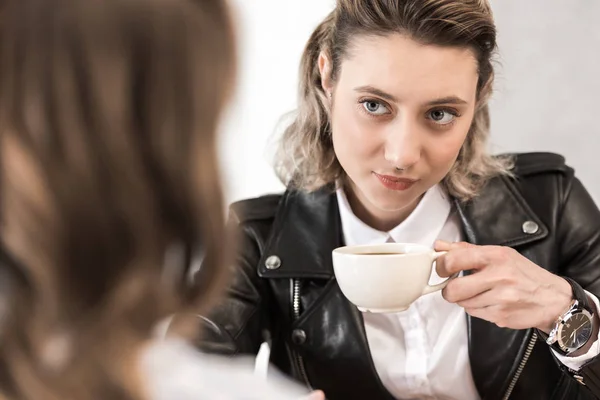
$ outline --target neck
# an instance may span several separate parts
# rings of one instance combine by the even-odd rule
[[[345,184],[344,190],[353,213],[362,221],[369,226],[380,231],[387,232],[391,230],[400,224],[412,213],[419,203],[423,196],[418,198],[413,202],[400,209],[390,211],[378,209],[374,206],[351,184]]]

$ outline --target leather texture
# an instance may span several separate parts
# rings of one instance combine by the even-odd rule
[[[204,351],[233,355],[256,354],[262,342],[269,341],[271,345],[271,363],[280,370],[304,383],[303,372],[307,375],[310,386],[324,391],[329,400],[365,399],[393,399],[380,381],[372,362],[361,313],[341,293],[333,274],[331,251],[343,243],[336,196],[331,186],[311,193],[289,190],[281,195],[271,195],[232,204],[230,220],[239,235],[239,249],[233,269],[234,280],[227,295],[205,320],[203,334],[196,345]],[[600,298],[600,212],[590,196],[560,155],[548,153],[515,154],[514,177],[498,177],[491,180],[477,198],[465,203],[455,202],[466,240],[474,244],[510,246],[538,265],[556,274],[571,278],[588,291]],[[586,385],[579,384],[569,371],[557,361],[542,338],[532,341],[536,329],[516,330],[502,328],[483,320],[467,316],[470,362],[475,383],[482,399],[503,399],[512,385],[511,399],[592,399],[600,396],[600,358],[592,359],[580,373]],[[282,261],[278,268],[267,268],[266,259],[277,256]],[[299,316],[294,313],[294,292],[298,293]],[[519,379],[513,382],[520,369]],[[301,356],[302,367],[297,363]]]

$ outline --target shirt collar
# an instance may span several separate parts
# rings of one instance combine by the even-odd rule
[[[336,193],[338,201],[343,234],[346,245],[379,244],[392,241],[399,243],[418,243],[431,247],[441,231],[449,216],[452,207],[449,198],[438,184],[428,190],[425,194],[413,212],[400,224],[388,232],[383,232],[370,227],[357,217],[352,211],[345,193],[342,188],[337,189]]]

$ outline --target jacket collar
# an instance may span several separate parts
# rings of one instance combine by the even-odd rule
[[[341,225],[337,200],[335,194],[335,189],[331,186],[326,186],[314,192],[293,191],[289,190],[285,192],[278,208],[270,235],[258,267],[259,276],[269,278],[317,278],[328,279],[333,276],[332,250],[342,245]],[[281,266],[277,269],[267,269],[266,260],[272,256],[277,256],[281,261]]]
[[[284,194],[276,215],[271,232],[258,267],[259,276],[267,278],[305,278],[328,279],[333,276],[331,250],[343,245],[338,205],[334,188],[328,186],[311,193],[289,190]],[[474,244],[487,245],[518,246],[541,240],[548,235],[548,229],[528,205],[518,190],[516,181],[506,177],[498,177],[490,181],[479,196],[472,200],[464,203],[454,200],[461,219],[466,240]],[[278,269],[267,269],[266,260],[271,256],[277,256],[282,261]],[[528,224],[530,229],[524,229]]]
[[[514,247],[538,241],[546,238],[549,232],[547,227],[528,205],[517,187],[517,181],[506,177],[498,177],[489,182],[478,197],[466,203],[455,202],[458,211],[461,218],[466,240],[471,243],[481,245],[496,245]],[[525,228],[529,225],[529,229]]]

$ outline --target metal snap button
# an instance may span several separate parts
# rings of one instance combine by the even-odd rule
[[[291,339],[292,337],[292,342],[297,345],[301,345],[305,343],[307,338],[306,332],[304,330],[300,329],[296,329],[292,331]]]
[[[538,232],[539,230],[539,225],[536,223],[532,221],[527,221],[523,223],[522,228],[523,232],[527,234],[534,234]]]
[[[266,259],[265,264],[266,268],[270,270],[274,270],[280,268],[281,266],[281,261],[279,257],[275,256],[271,256]]]

